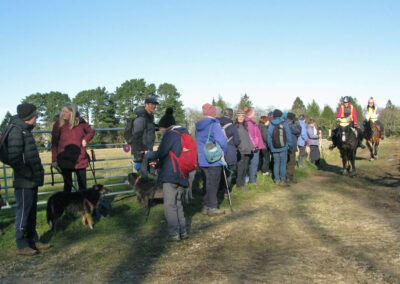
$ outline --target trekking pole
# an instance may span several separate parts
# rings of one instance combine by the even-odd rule
[[[222,168],[223,172],[226,185],[226,189],[228,197],[230,208],[233,213],[233,211],[231,199],[229,188],[226,175],[225,171],[225,167],[229,170],[228,166],[225,160],[224,156],[221,158],[223,166]]]

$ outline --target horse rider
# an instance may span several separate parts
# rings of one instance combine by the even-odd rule
[[[373,97],[372,97],[368,100],[368,104],[363,110],[363,116],[365,120],[364,123],[364,128],[367,122],[368,123],[370,119],[372,122],[376,122],[378,128],[381,133],[381,137],[380,137],[383,141],[384,137],[383,135],[384,131],[384,127],[380,120],[379,119],[380,115],[380,111],[378,107],[375,104]]]
[[[350,127],[354,129],[357,132],[358,146],[365,150],[366,146],[362,143],[362,139],[358,139],[359,135],[362,135],[362,132],[357,123],[357,117],[356,108],[351,104],[350,99],[347,95],[343,99],[343,103],[339,108],[337,114],[337,121],[338,121],[337,125],[338,125],[332,132],[332,137],[336,138],[339,130],[339,126],[342,125],[341,122],[347,119],[349,121]],[[335,139],[332,139],[333,144],[328,149],[332,150],[338,145],[335,145]]]

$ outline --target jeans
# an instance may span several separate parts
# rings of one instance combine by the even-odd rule
[[[249,183],[256,183],[257,181],[257,174],[259,162],[259,158],[260,152],[259,149],[257,152],[253,152],[253,153],[250,159],[249,172]]]
[[[174,236],[180,233],[186,232],[186,222],[185,218],[182,204],[182,200],[184,196],[184,192],[185,188],[177,184],[169,183],[163,183],[163,188],[164,210],[164,214],[168,224],[168,232],[170,236]]]
[[[237,187],[243,187],[245,184],[245,180],[247,173],[247,172],[249,165],[250,155],[244,154],[240,154],[239,158],[238,156],[237,171],[237,176],[236,183]]]
[[[288,151],[288,157],[287,166],[286,171],[287,169],[287,178],[288,180],[292,180],[294,179],[294,175],[296,160],[296,152],[294,151]]]
[[[222,171],[222,166],[218,166],[216,167],[201,167],[205,177],[204,186],[205,184],[205,190],[206,192],[203,201],[204,206],[210,208],[218,208],[218,205],[217,194],[220,184],[221,177]]]
[[[16,239],[17,248],[21,249],[31,246],[29,245],[38,241],[38,236],[36,230],[36,217],[37,211],[38,189],[37,187],[33,188],[15,188],[15,196],[17,208],[16,215],[15,223]]]
[[[274,181],[276,182],[280,180],[282,181],[286,181],[286,170],[288,154],[287,150],[285,151],[273,153],[274,161]]]

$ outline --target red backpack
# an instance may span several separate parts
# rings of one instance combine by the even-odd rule
[[[176,163],[178,164],[180,172],[180,177],[186,178],[188,173],[196,169],[197,165],[197,156],[198,156],[196,143],[192,137],[188,134],[179,132],[174,130],[169,131],[179,134],[181,136],[181,140],[182,148],[181,154],[178,158],[172,151],[169,152],[172,162],[175,174],[177,172]]]

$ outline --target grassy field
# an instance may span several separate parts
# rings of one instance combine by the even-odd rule
[[[39,210],[37,228],[42,240],[50,242],[54,246],[51,250],[30,258],[16,257],[13,225],[15,213],[13,209],[0,211],[0,227],[6,232],[0,239],[0,279],[5,282],[30,279],[37,283],[63,282],[89,283],[227,283],[260,282],[283,283],[309,283],[315,281],[323,283],[341,282],[346,283],[396,283],[399,279],[400,259],[396,254],[399,249],[396,235],[400,214],[395,194],[399,179],[398,174],[399,140],[385,140],[381,148],[381,159],[372,163],[368,161],[367,151],[361,151],[356,163],[359,173],[356,179],[338,175],[340,164],[338,150],[322,152],[326,161],[324,171],[317,171],[315,166],[309,163],[305,169],[296,168],[295,175],[300,183],[284,189],[274,185],[270,177],[259,176],[260,185],[252,187],[250,191],[238,191],[233,189],[233,201],[234,211],[230,213],[228,201],[220,198],[220,207],[228,211],[225,216],[211,218],[200,214],[202,207],[202,184],[198,174],[194,186],[194,199],[185,208],[191,239],[169,245],[166,240],[166,224],[161,203],[153,206],[147,223],[145,211],[141,209],[133,195],[120,195],[113,198],[113,216],[96,221],[94,231],[82,226],[79,219],[63,218],[58,230],[54,233],[48,231],[43,208]],[[396,161],[387,162],[392,156]]]

